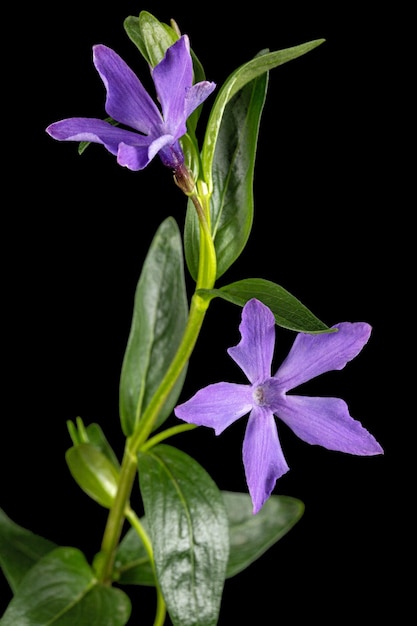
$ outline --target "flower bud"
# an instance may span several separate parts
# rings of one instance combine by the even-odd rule
[[[98,448],[89,443],[83,443],[74,446],[67,450],[65,457],[71,474],[82,490],[94,500],[104,507],[111,508],[117,490],[119,475],[117,468],[111,462]]]

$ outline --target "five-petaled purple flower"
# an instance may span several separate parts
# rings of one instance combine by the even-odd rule
[[[209,385],[196,393],[191,399],[175,408],[175,415],[184,421],[213,428],[217,435],[239,418],[250,413],[243,444],[243,460],[247,482],[253,505],[253,513],[257,513],[271,494],[277,480],[289,469],[282,451],[275,422],[274,414],[291,428],[298,437],[311,444],[318,444],[328,449],[359,455],[374,455],[383,453],[382,448],[372,435],[356,420],[350,416],[346,403],[340,398],[287,395],[288,391],[323,373],[342,368],[359,353],[370,337],[371,327],[366,323],[342,323],[335,325],[337,332],[321,334],[298,334],[288,355],[275,374],[271,377],[271,369],[275,340],[275,319],[269,308],[256,299],[251,299],[243,308],[240,327],[241,339],[239,344],[228,349],[228,353],[244,372],[250,384],[239,384],[223,382]]]
[[[145,168],[157,153],[164,164],[175,172],[184,164],[184,156],[178,140],[187,132],[186,121],[191,114],[215,89],[215,83],[202,81],[193,85],[193,68],[188,37],[184,35],[168,48],[164,57],[151,71],[161,110],[157,106],[134,73],[114,51],[103,45],[93,46],[93,58],[94,64],[104,83],[107,93],[105,109],[109,116],[116,121],[135,130],[124,129],[99,119],[78,117],[61,120],[48,126],[46,130],[52,137],[58,140],[95,142],[104,145],[107,150],[116,156],[119,164],[135,171]]]

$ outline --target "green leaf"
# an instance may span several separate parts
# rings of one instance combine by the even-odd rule
[[[118,460],[104,433],[99,424],[94,423],[89,424],[86,428],[81,417],[77,417],[75,424],[70,420],[67,420],[67,427],[72,441],[74,445],[78,445],[82,443],[90,443],[103,453],[114,466],[115,468],[120,469],[120,465]]]
[[[194,459],[172,446],[159,445],[144,453],[138,453],[138,463],[140,486],[149,530],[154,551],[156,574],[172,621],[175,626],[213,626],[217,623],[225,577],[229,550],[228,523],[222,496],[212,479]]]
[[[253,177],[260,119],[264,105],[269,74],[265,72],[259,77],[243,87],[228,103],[224,110],[218,135],[212,170],[213,191],[210,204],[211,226],[217,257],[217,278],[223,274],[240,255],[246,244],[252,227],[253,217]],[[199,231],[198,220],[193,206],[189,202],[185,230],[185,250],[188,268],[195,281],[198,273],[199,255]]]
[[[74,446],[67,450],[65,456],[70,472],[74,479],[84,492],[101,505],[106,508],[110,508],[112,506],[117,490],[119,474],[117,469],[113,464],[100,450],[90,443],[85,443]]]
[[[257,559],[288,532],[299,520],[302,516],[304,511],[304,505],[300,500],[285,496],[270,496],[260,511],[255,516],[252,512],[253,505],[249,494],[222,491],[229,521],[230,545],[230,553],[227,568],[227,578],[232,577],[246,568]]]
[[[161,382],[180,344],[187,320],[188,307],[183,264],[182,238],[174,218],[167,218],[160,226],[153,240],[144,263],[136,291],[132,324],[122,367],[120,387],[120,414],[123,431],[127,437],[131,435],[142,414]],[[167,400],[154,427],[160,426],[175,406],[183,385],[186,372],[185,367]]]
[[[56,547],[56,544],[20,526],[10,519],[1,508],[0,511],[0,565],[7,580],[13,592],[16,593],[22,579],[29,570],[39,559]]]
[[[300,500],[286,496],[271,496],[255,516],[252,512],[252,502],[249,494],[222,491],[229,527],[230,550],[226,573],[227,578],[232,577],[246,568],[291,530],[303,515],[304,505]],[[118,583],[154,586],[155,582],[151,565],[143,544],[136,531],[132,528],[126,534],[119,546],[116,559],[116,574]],[[145,517],[140,522],[145,525]]]
[[[198,294],[209,299],[218,297],[243,307],[250,298],[257,298],[270,308],[274,315],[276,323],[281,327],[298,332],[312,333],[333,332],[330,328],[316,317],[308,308],[281,286],[265,279],[255,278],[250,278],[231,283],[219,289],[205,290],[198,290]]]
[[[130,16],[125,19],[124,24],[125,31],[131,40],[137,47],[147,62],[154,68],[162,59],[168,47],[170,47],[179,37],[175,30],[166,24],[162,23],[158,20],[150,13],[146,11],[141,11],[138,17]]]
[[[101,451],[108,459],[112,463],[115,468],[119,469],[120,465],[116,455],[109,443],[102,429],[99,424],[95,423],[90,423],[86,429],[87,433],[89,442]]]
[[[150,58],[149,58],[144,39],[140,29],[139,20],[138,16],[129,16],[125,19],[123,24],[125,31],[132,42],[133,42],[147,62],[150,63]]]
[[[98,584],[93,572],[82,553],[74,548],[60,547],[50,552],[36,563],[23,578],[16,594],[11,601],[4,614],[1,622],[2,626],[80,626],[124,626],[128,621],[131,610],[130,600],[123,591]]]
[[[324,39],[318,39],[294,47],[257,56],[234,71],[225,82],[218,94],[211,111],[208,122],[202,150],[202,162],[204,175],[210,194],[213,190],[212,165],[223,116],[227,104],[238,91],[242,89],[245,85],[264,73],[289,61],[297,58],[312,50],[324,42]]]

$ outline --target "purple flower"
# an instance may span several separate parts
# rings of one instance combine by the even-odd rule
[[[215,83],[203,81],[193,85],[193,69],[188,37],[184,35],[168,48],[164,57],[151,71],[161,111],[157,106],[134,73],[114,51],[103,45],[93,46],[93,58],[94,64],[104,83],[107,93],[105,109],[109,116],[118,122],[135,130],[127,130],[95,118],[70,118],[51,124],[46,130],[54,139],[69,141],[85,141],[103,144],[108,151],[117,156],[118,163],[135,171],[145,168],[158,152],[163,163],[175,171],[183,165],[184,156],[178,140],[187,132],[186,121],[191,114],[215,89]]]
[[[247,482],[253,505],[253,513],[257,513],[271,494],[277,480],[289,469],[282,451],[275,422],[274,415],[280,418],[299,437],[310,444],[318,444],[328,449],[359,455],[374,455],[383,453],[382,448],[372,435],[357,421],[350,416],[346,403],[340,398],[287,395],[288,391],[325,372],[342,368],[359,353],[368,340],[372,328],[366,323],[341,323],[336,325],[338,332],[314,335],[299,333],[288,355],[274,376],[270,376],[275,340],[275,319],[269,308],[256,299],[251,299],[243,308],[240,327],[241,339],[239,344],[228,349],[228,353],[244,372],[251,384],[239,384],[223,382],[209,385],[196,393],[191,399],[175,408],[175,415],[184,421],[213,428],[217,435],[243,415],[250,413],[243,444],[243,460]]]

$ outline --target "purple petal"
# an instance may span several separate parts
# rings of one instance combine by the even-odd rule
[[[191,87],[186,91],[185,105],[185,114],[186,120],[190,116],[193,111],[203,102],[206,100],[216,87],[216,83],[205,81],[203,81],[196,84]]]
[[[261,508],[270,495],[278,478],[287,472],[289,468],[283,455],[274,418],[272,412],[261,407],[254,407],[250,415],[247,426],[243,446],[243,460],[245,469],[246,479],[253,504],[253,513],[256,514]]]
[[[330,450],[334,450],[357,455],[372,455],[383,454],[383,449],[373,436],[359,422],[350,416],[347,404],[341,399],[333,398],[303,397],[295,396],[283,396],[279,405],[272,408],[274,413],[288,425],[299,438],[310,444],[320,445]]]
[[[121,142],[138,146],[148,146],[150,142],[148,138],[132,131],[121,129],[102,120],[93,118],[69,118],[54,123],[46,128],[46,132],[55,139],[67,141],[87,141],[102,144],[112,153],[116,155],[118,151],[118,147]]]
[[[367,342],[371,333],[371,326],[366,323],[352,323],[346,322],[333,326],[339,331],[331,333],[326,333],[314,335],[302,333],[298,334],[288,355],[274,376],[278,381],[283,391],[288,391],[321,374],[333,370],[340,370],[359,353]]]
[[[165,130],[177,139],[186,133],[186,123],[185,104],[186,90],[192,86],[193,74],[192,62],[188,37],[184,35],[167,49],[165,56],[162,60],[153,70],[152,75],[165,122]]]
[[[135,74],[121,58],[111,49],[101,44],[93,47],[93,56],[94,64],[102,79],[107,91],[106,108],[107,113],[114,119],[143,133],[156,135],[162,123],[161,113]]]
[[[248,413],[252,408],[252,391],[250,386],[224,382],[210,385],[198,391],[191,399],[184,403],[177,406],[174,410],[175,415],[186,422],[213,428],[217,436],[226,428],[238,419]]]
[[[241,342],[236,346],[228,349],[228,353],[244,372],[250,382],[254,384],[261,382],[270,376],[271,372],[271,366],[274,349],[275,339],[275,322],[274,317],[269,308],[256,299],[252,299],[247,302],[242,311],[242,320],[239,328],[241,335]]]
[[[118,165],[124,166],[133,171],[138,171],[144,169],[149,163],[151,159],[149,155],[149,145],[141,146],[128,145],[122,142],[118,145],[117,159]]]
[[[163,135],[154,140],[151,144],[149,148],[149,158],[151,159],[163,148],[168,145],[171,145],[174,141],[173,135]]]

